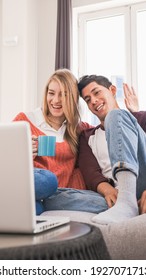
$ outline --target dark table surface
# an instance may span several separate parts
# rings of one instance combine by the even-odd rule
[[[87,224],[76,222],[72,222],[58,227],[45,232],[33,235],[23,234],[0,234],[0,259],[62,259],[110,259],[105,243],[103,239],[102,234],[98,228],[91,226]]]

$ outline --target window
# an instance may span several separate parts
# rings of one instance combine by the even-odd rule
[[[137,87],[139,100],[141,110],[146,110],[146,34],[144,30],[144,26],[146,26],[146,4],[141,4],[143,5],[133,5],[131,12],[132,13],[133,33],[133,42],[132,46],[133,60],[133,78]]]
[[[117,81],[120,79],[114,79],[115,76],[122,77],[124,81],[131,85],[133,85],[138,95],[140,107],[141,110],[146,110],[146,95],[145,91],[146,87],[146,80],[145,76],[146,70],[146,35],[144,27],[146,24],[146,3],[139,4],[135,4],[118,7],[110,8],[82,13],[77,13],[75,20],[79,22],[75,26],[77,32],[74,32],[74,44],[75,44],[73,56],[76,57],[75,62],[72,70],[80,77],[85,74],[91,74],[104,75],[113,81]],[[120,106],[125,108],[123,96],[119,95],[120,97],[118,100]],[[95,122],[95,119],[88,113],[88,121],[91,123]],[[78,68],[75,66],[78,65]],[[87,117],[87,110],[86,115]]]

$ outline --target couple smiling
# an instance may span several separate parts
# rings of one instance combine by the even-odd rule
[[[49,79],[46,86],[44,96],[43,106],[30,113],[21,113],[16,116],[14,120],[17,121],[24,120],[29,122],[31,127],[33,151],[36,198],[36,210],[38,214],[48,210],[74,210],[92,212],[97,214],[93,219],[94,222],[105,224],[113,222],[119,222],[135,216],[139,213],[137,200],[139,200],[140,212],[145,212],[144,194],[146,178],[145,179],[146,153],[144,154],[146,142],[145,129],[145,112],[131,113],[125,110],[121,110],[118,105],[116,99],[116,87],[106,78],[102,76],[91,75],[82,77],[78,83],[71,71],[64,69],[57,69]],[[43,134],[56,136],[56,157],[38,157],[36,143],[33,139]],[[89,108],[100,120],[100,125],[94,128],[85,123],[81,122],[78,110],[78,106],[79,94],[86,102]],[[137,99],[133,90],[126,85],[123,85],[127,103],[127,107],[132,111],[132,101],[134,105],[134,110],[137,110]],[[137,120],[141,124],[142,128],[138,125]]]

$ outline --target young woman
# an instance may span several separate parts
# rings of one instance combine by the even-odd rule
[[[57,69],[48,80],[45,90],[43,104],[42,108],[38,108],[32,112],[26,113],[20,113],[15,117],[14,121],[25,121],[29,122],[32,134],[32,139],[33,151],[35,183],[37,214],[41,213],[45,210],[55,210],[60,209],[89,211],[98,213],[98,204],[100,209],[100,212],[108,209],[102,197],[100,197],[102,203],[99,203],[99,194],[85,190],[85,185],[79,169],[76,164],[78,149],[78,136],[83,129],[89,128],[89,124],[80,122],[80,118],[78,109],[79,91],[78,93],[77,81],[73,74],[67,69]],[[36,138],[40,135],[56,136],[56,153],[55,157],[41,156],[37,156],[37,145]],[[56,193],[57,183],[59,188]]]

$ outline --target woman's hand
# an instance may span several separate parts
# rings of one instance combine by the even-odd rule
[[[142,214],[146,213],[146,189],[142,194],[141,198],[138,202],[139,209],[139,213]]]
[[[137,96],[132,86],[130,90],[129,86],[127,84],[123,84],[123,87],[125,99],[125,104],[127,108],[130,112],[137,112],[139,109],[138,97]]]
[[[32,135],[32,149],[33,155],[33,159],[37,156],[38,150],[38,144],[37,140],[38,142],[38,137],[34,135]]]

